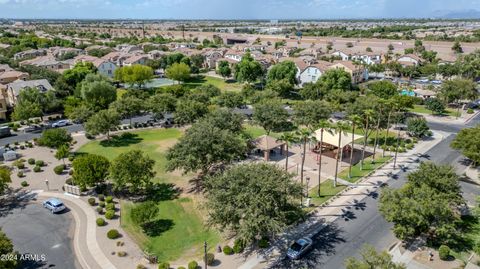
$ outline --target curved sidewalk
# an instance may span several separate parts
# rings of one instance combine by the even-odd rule
[[[37,196],[45,198],[53,197],[61,199],[70,209],[74,217],[75,221],[74,249],[80,263],[85,269],[114,269],[116,268],[106,256],[100,247],[97,241],[96,216],[94,211],[83,201],[78,198],[61,193],[47,192],[39,192]]]

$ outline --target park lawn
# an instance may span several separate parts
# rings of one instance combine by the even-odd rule
[[[232,81],[226,81],[223,79],[215,77],[199,75],[200,76],[197,76],[193,77],[184,83],[182,84],[190,88],[194,88],[203,85],[211,84],[219,88],[220,90],[225,91],[239,91],[242,89],[243,85],[239,83]]]
[[[414,105],[414,108],[409,110],[410,112],[433,115],[432,111],[427,109],[425,106],[426,105]],[[461,113],[457,113],[457,110],[449,108],[446,108],[445,112],[442,114],[440,115],[446,115],[454,117],[460,116]]]
[[[213,230],[207,230],[203,224],[201,215],[197,210],[191,198],[184,197],[171,201],[163,201],[158,203],[159,213],[157,219],[167,223],[160,226],[159,230],[154,235],[148,236],[143,232],[141,227],[131,221],[130,213],[135,204],[128,202],[122,202],[122,214],[121,216],[122,226],[146,252],[156,255],[160,261],[170,262],[182,258],[182,260],[190,260],[200,255],[203,251],[203,244],[205,240],[211,249],[220,242],[220,237],[218,233]]]
[[[253,138],[257,138],[261,136],[266,134],[266,132],[264,128],[260,126],[256,125],[246,124],[244,125],[245,131],[248,134]],[[281,137],[281,133],[270,132],[270,136],[277,138]]]
[[[373,157],[369,157],[365,159],[363,168],[364,169],[360,170],[360,162],[353,166],[352,169],[352,174],[350,179],[348,176],[348,169],[346,169],[338,174],[340,178],[350,182],[354,183],[358,181],[369,173],[376,169],[382,165],[388,162],[392,157],[390,156],[381,157],[380,153],[373,164],[371,161]]]
[[[172,225],[164,231],[156,235],[146,236],[138,226],[133,224],[130,218],[130,211],[134,204],[129,202],[121,202],[121,209],[122,226],[136,241],[143,248],[165,261],[171,261],[184,256],[194,256],[201,251],[204,239],[214,247],[220,240],[219,234],[214,231],[208,231],[204,228],[203,219],[192,199],[188,197],[182,197],[171,200],[158,201],[159,210],[159,218]],[[165,172],[166,159],[164,154],[168,148],[174,145],[182,133],[179,129],[172,128],[170,129],[155,129],[130,132],[136,136],[128,138],[114,138],[108,143],[97,141],[93,141],[81,147],[77,152],[82,153],[89,153],[101,155],[111,160],[124,152],[135,149],[142,150],[156,161],[154,168],[156,175],[154,182],[165,183],[171,183],[177,185],[187,185],[189,177],[174,173]]]
[[[320,205],[332,197],[346,188],[346,186],[345,185],[337,184],[336,188],[333,187],[333,181],[331,180],[327,180],[323,182],[320,185],[321,193],[320,191],[321,196],[319,198],[318,193],[318,185],[309,191],[309,197],[311,198],[311,202],[314,206],[318,206]]]

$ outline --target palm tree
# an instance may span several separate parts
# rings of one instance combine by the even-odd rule
[[[332,126],[330,122],[326,120],[321,120],[323,121],[320,121],[317,127],[320,129],[320,147],[319,152],[318,175],[318,195],[320,198],[321,194],[321,178],[322,164],[323,144],[323,137],[324,131],[331,132],[330,129]]]
[[[341,140],[342,134],[348,127],[344,122],[338,121],[334,128],[336,133],[339,135],[338,142],[338,148],[336,156],[336,163],[334,181],[334,187],[335,189],[337,185],[338,171],[339,162],[340,152],[342,150],[341,145]]]
[[[349,164],[349,170],[348,177],[351,178],[351,173],[353,161],[354,146],[355,136],[355,129],[357,124],[361,122],[361,117],[355,114],[349,117],[349,119],[352,125],[352,133],[351,148]]]
[[[387,123],[387,128],[386,133],[384,137],[384,139],[382,157],[385,157],[386,148],[388,136],[389,136],[390,126],[391,117],[393,112],[393,107],[392,109],[393,103],[392,101],[388,101],[387,103],[387,107],[391,106],[390,107],[388,110]]]
[[[376,153],[376,149],[378,145],[378,139],[380,127],[381,120],[384,109],[385,100],[383,99],[381,99],[379,104],[377,108],[378,110],[379,111],[375,114],[377,122],[376,125],[375,130],[374,149],[373,147],[372,163],[376,162],[375,161]]]
[[[368,109],[364,111],[365,122],[364,129],[364,141],[362,151],[362,155],[360,165],[360,170],[364,170],[363,169],[365,154],[370,128],[369,124],[373,114],[374,114],[374,111],[370,109]]]
[[[284,142],[286,146],[286,157],[285,170],[288,171],[288,167],[289,149],[289,145],[290,143],[294,143],[296,141],[296,137],[294,133],[290,132],[284,132],[286,133],[282,133],[278,140]]]
[[[297,135],[299,140],[302,141],[303,146],[303,150],[301,162],[301,169],[300,173],[301,181],[301,186],[303,187],[304,167],[305,160],[306,156],[306,149],[307,143],[309,140],[311,136],[312,132],[310,129],[304,129],[301,129],[296,132]]]

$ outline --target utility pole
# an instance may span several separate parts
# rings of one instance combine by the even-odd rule
[[[204,241],[204,259],[205,269],[207,269],[207,243],[208,242]]]

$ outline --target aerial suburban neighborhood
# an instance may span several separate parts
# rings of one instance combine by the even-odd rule
[[[0,0],[0,269],[33,268],[86,269],[231,269],[289,268],[366,269],[479,269],[480,265],[480,13],[480,1],[404,1],[407,8],[397,1],[280,1],[162,1],[66,1]]]

